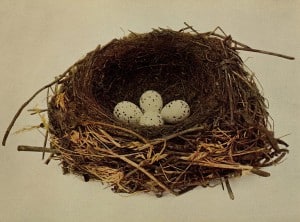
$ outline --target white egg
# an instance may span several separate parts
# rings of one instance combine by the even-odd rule
[[[177,123],[184,120],[185,119],[189,116],[190,112],[190,108],[188,104],[185,101],[181,100],[174,100],[165,105],[162,110],[161,113],[163,120],[168,123]]]
[[[139,103],[140,103],[140,106],[143,112],[153,111],[154,112],[160,112],[163,106],[163,101],[161,95],[157,92],[153,90],[147,90],[141,95]]]
[[[113,112],[115,117],[121,121],[130,124],[138,124],[143,113],[139,107],[133,103],[128,101],[121,101],[123,102],[119,102],[115,107]]]
[[[161,114],[160,114],[157,112],[147,111],[149,112],[146,112],[141,116],[139,124],[143,126],[161,126],[165,123],[164,122],[162,118]]]

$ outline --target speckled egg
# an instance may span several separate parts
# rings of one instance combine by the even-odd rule
[[[161,126],[165,123],[164,122],[162,118],[161,114],[160,114],[157,112],[147,111],[149,112],[146,112],[141,116],[140,121],[140,125],[145,126]]]
[[[138,124],[140,120],[140,119],[143,114],[141,110],[138,106],[131,102],[127,101],[121,101],[123,102],[119,102],[115,107],[113,113],[116,118],[123,122],[130,124]]]
[[[143,112],[153,111],[154,112],[160,112],[163,106],[163,101],[161,96],[157,91],[151,90],[147,90],[141,95],[139,103],[140,103],[140,106]]]
[[[161,112],[162,117],[165,122],[174,124],[184,120],[185,119],[190,115],[190,108],[188,104],[185,101],[181,100],[175,100],[170,102],[164,106]]]

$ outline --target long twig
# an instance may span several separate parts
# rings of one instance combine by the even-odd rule
[[[279,57],[291,60],[293,60],[296,58],[294,57],[293,57],[277,53],[267,51],[263,50],[256,49],[244,47],[231,47],[232,49],[245,51],[256,52],[258,53],[270,55]]]
[[[47,148],[46,147],[48,141],[49,131],[49,125],[48,127],[47,125],[46,130],[44,141],[43,148]],[[49,87],[47,90],[47,110],[49,110]],[[43,152],[42,157],[43,160],[45,156],[45,152]]]
[[[56,154],[60,152],[55,149],[40,147],[35,146],[31,146],[19,145],[17,149],[19,151],[24,151],[37,152],[41,152],[54,153]]]
[[[149,143],[147,139],[134,131],[131,130],[120,126],[114,125],[107,123],[96,121],[98,122],[87,121],[81,124],[83,125],[87,125],[91,124],[100,125],[108,127],[117,129],[131,134],[132,135],[133,135],[138,138],[142,141],[147,144],[148,143]]]
[[[2,141],[2,145],[5,146],[6,142],[7,139],[9,135],[11,130],[15,123],[17,119],[26,106],[40,93],[44,90],[59,82],[59,81],[69,73],[69,69],[66,71],[56,79],[48,84],[44,86],[38,90],[22,105],[14,116],[7,129],[4,136]]]
[[[231,47],[232,49],[237,50],[247,51],[270,55],[279,57],[291,60],[294,60],[295,58],[295,57],[284,55],[283,54],[266,51],[264,50],[254,49],[248,46],[247,45],[232,39],[229,40],[236,45],[242,46],[240,47],[236,47],[238,46]],[[219,27],[217,27],[214,31],[205,33],[200,33],[196,31],[193,27],[185,22],[183,23],[187,26],[186,28],[179,30],[182,31],[188,29],[189,29],[196,33],[196,34],[203,35],[210,35],[224,39],[224,40],[228,38],[228,36],[215,33],[215,31],[219,29],[225,34],[223,30]]]
[[[189,133],[202,130],[204,129],[204,126],[200,126],[198,127],[190,128],[173,134],[157,139],[153,140],[139,148],[141,150],[148,148],[150,146],[156,145],[167,141],[172,139],[183,135]]]
[[[254,168],[253,167],[248,165],[234,164],[215,163],[210,163],[206,161],[194,161],[193,164],[194,165],[207,166],[205,167],[217,168],[226,169],[243,170],[250,171]]]

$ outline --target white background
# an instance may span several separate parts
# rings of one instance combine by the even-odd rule
[[[183,22],[188,22],[201,32],[212,31],[215,27],[220,26],[235,39],[256,48],[273,51],[295,56],[297,60],[291,61],[275,57],[247,52],[241,52],[241,56],[246,59],[246,63],[257,75],[264,89],[264,95],[268,98],[270,105],[269,111],[275,122],[275,135],[279,137],[289,134],[283,138],[290,144],[290,153],[283,163],[267,169],[272,174],[268,179],[252,175],[231,180],[231,184],[236,197],[234,201],[230,200],[226,191],[222,191],[220,186],[213,188],[198,188],[182,196],[176,197],[170,195],[159,199],[148,194],[124,195],[115,194],[97,182],[84,183],[81,179],[71,175],[63,176],[57,161],[52,161],[48,166],[44,164],[39,153],[17,152],[17,145],[42,145],[44,139],[37,130],[9,136],[6,147],[0,147],[0,222],[31,221],[91,221],[219,221],[297,221],[300,217],[300,186],[299,99],[300,17],[300,2],[295,0],[236,1],[158,0],[88,1],[72,0],[50,1],[19,0],[0,0],[0,130],[1,137],[14,114],[23,102],[31,96],[37,89],[51,81],[71,65],[99,44],[103,45],[115,37],[119,38],[127,34],[129,29],[136,32],[149,32],[151,28],[168,27],[178,30],[184,26]],[[14,131],[31,124],[39,123],[39,119],[24,112],[13,129]],[[41,94],[28,108],[37,106],[43,107],[45,103],[45,94]]]

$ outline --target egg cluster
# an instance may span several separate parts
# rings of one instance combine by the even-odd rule
[[[132,102],[126,101],[121,102],[116,105],[113,112],[115,117],[121,121],[130,124],[138,124],[144,126],[161,126],[166,123],[174,124],[184,120],[189,116],[190,112],[190,107],[185,101],[181,100],[175,100],[168,103],[163,107],[163,100],[160,94],[153,90],[148,90],[141,95],[139,102],[140,108]]]

